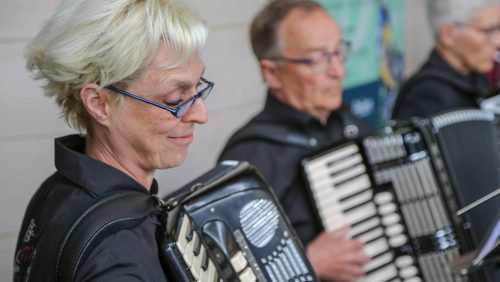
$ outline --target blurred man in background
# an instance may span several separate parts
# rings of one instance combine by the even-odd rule
[[[314,219],[314,211],[308,199],[307,189],[300,173],[300,160],[318,147],[347,138],[352,138],[369,131],[368,127],[353,116],[347,108],[342,105],[342,81],[344,77],[343,62],[349,50],[349,43],[344,40],[337,24],[317,2],[304,0],[288,0],[284,1],[273,1],[261,10],[253,20],[250,33],[253,50],[258,60],[262,75],[269,88],[265,108],[232,136],[218,160],[244,160],[256,165],[277,195],[299,236],[307,248],[307,255],[314,269],[322,280],[355,281],[363,275],[363,265],[370,259],[363,253],[361,242],[347,238],[348,226],[333,232],[323,232]]]

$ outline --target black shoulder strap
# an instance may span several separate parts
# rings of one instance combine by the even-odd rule
[[[315,140],[309,138],[303,134],[283,124],[259,123],[254,123],[244,127],[235,133],[229,140],[226,145],[225,150],[243,141],[256,140],[261,140],[306,148],[315,148],[317,145]]]
[[[132,191],[124,193],[114,194],[101,200],[86,210],[73,225],[65,237],[62,243],[56,258],[56,281],[73,281],[78,270],[82,263],[96,246],[104,239],[110,235],[124,229],[132,228],[140,224],[145,218],[159,209],[157,202],[151,195]]]
[[[470,89],[467,91],[473,91],[470,85],[465,81],[451,78],[448,74],[438,70],[432,69],[427,69],[421,71],[404,83],[400,89],[393,107],[392,116],[399,112],[400,105],[405,99],[409,92],[419,83],[429,79],[435,79],[446,83],[453,87],[460,89]]]
[[[224,150],[227,150],[238,143],[251,140],[263,140],[280,144],[296,146],[309,149],[317,148],[319,144],[316,139],[311,138],[299,131],[285,124],[257,122],[244,127],[235,133],[228,141]],[[343,130],[342,134],[345,139],[353,139],[357,137],[360,132],[358,127],[349,113],[347,107],[343,106],[338,110],[341,119]]]

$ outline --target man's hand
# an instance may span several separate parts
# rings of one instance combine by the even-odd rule
[[[357,240],[353,240],[345,238],[350,228],[346,226],[332,232],[324,232],[318,235],[307,247],[307,256],[318,277],[324,281],[330,281],[355,282],[359,277],[363,276],[364,272],[362,266],[369,261],[369,257],[362,252],[362,243]]]

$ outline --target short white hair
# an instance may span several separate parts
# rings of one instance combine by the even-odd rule
[[[61,108],[64,116],[69,125],[83,132],[89,124],[89,116],[80,100],[79,93],[82,87],[89,83],[96,83],[102,86],[118,83],[122,86],[128,86],[141,72],[155,53],[160,44],[166,44],[173,56],[171,68],[178,67],[188,60],[192,54],[199,54],[205,43],[208,31],[206,25],[201,18],[185,5],[171,0],[64,0],[57,10],[26,50],[27,68],[34,73],[36,79],[43,79],[47,82],[44,86],[46,95],[54,97]]]
[[[489,4],[499,4],[500,0],[427,0],[427,8],[429,21],[434,34],[436,36],[438,35],[440,26],[446,23],[452,24],[457,23],[464,23],[469,22],[477,11]]]

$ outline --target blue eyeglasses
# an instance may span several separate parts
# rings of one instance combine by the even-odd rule
[[[214,85],[214,83],[207,80],[202,77],[196,87],[197,93],[190,98],[186,101],[179,105],[175,107],[169,107],[136,95],[124,90],[115,87],[111,85],[105,86],[105,88],[118,93],[125,95],[129,97],[146,103],[160,108],[168,111],[177,118],[181,118],[189,109],[196,100],[200,98],[203,100],[205,100],[211,91]]]
[[[312,53],[309,57],[301,58],[293,58],[281,56],[274,56],[267,59],[274,61],[279,61],[287,63],[308,65],[314,72],[319,73],[326,72],[330,68],[332,60],[335,57],[344,63],[347,59],[350,53],[351,49],[351,42],[342,39],[336,49],[331,52],[323,51],[319,51]]]

